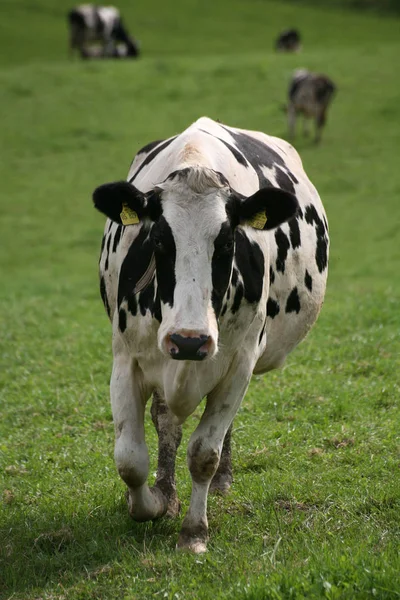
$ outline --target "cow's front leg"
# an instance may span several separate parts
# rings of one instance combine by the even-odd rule
[[[232,484],[233,479],[232,470],[231,447],[232,424],[226,433],[217,470],[211,482],[209,490],[212,493],[227,494]]]
[[[211,481],[218,468],[224,439],[247,389],[253,369],[240,368],[236,363],[235,368],[231,368],[227,376],[208,397],[206,407],[199,424],[189,441],[188,450],[188,464],[192,479],[192,491],[189,509],[183,522],[178,542],[178,548],[187,549],[196,553],[205,552],[208,536],[207,505],[207,497]]]
[[[142,381],[141,371],[133,363],[131,357],[121,349],[115,350],[116,343],[114,347],[114,360],[111,381],[111,400],[116,439],[114,456],[117,468],[121,477],[128,486],[128,503],[130,515],[137,521],[143,521],[152,519],[162,516],[168,508],[167,500],[159,488],[150,489],[147,483],[149,468],[149,456],[145,441],[144,424],[144,414],[146,401],[148,397]]]
[[[296,118],[296,111],[295,107],[291,104],[289,104],[287,112],[288,124],[289,136],[290,140],[294,140],[295,136]]]
[[[164,400],[158,392],[154,392],[151,410],[151,414],[153,422],[157,431],[159,443],[158,452],[158,461],[157,476],[155,484],[156,488],[160,489],[167,501],[168,506],[166,516],[173,517],[177,516],[180,510],[180,504],[176,490],[175,475],[175,463],[177,450],[181,441],[182,435],[182,429],[180,425],[176,425],[173,419],[170,411]]]

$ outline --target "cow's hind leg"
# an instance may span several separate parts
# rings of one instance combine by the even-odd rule
[[[211,482],[209,492],[225,495],[229,490],[232,484],[233,478],[232,472],[231,451],[231,444],[232,424],[228,430],[225,436],[218,468]]]
[[[159,443],[158,454],[158,462],[157,475],[155,485],[162,493],[166,499],[168,506],[166,516],[173,517],[177,516],[180,510],[180,504],[176,490],[175,475],[175,463],[177,450],[181,441],[182,435],[182,430],[181,426],[174,423],[170,410],[161,396],[158,392],[154,392],[151,410],[151,414],[153,422],[157,431]]]
[[[121,477],[128,487],[128,503],[130,515],[137,521],[144,521],[156,518],[164,515],[168,507],[168,503],[161,490],[157,487],[150,489],[147,483],[147,479],[149,471],[149,456],[145,441],[144,424],[144,416],[146,401],[149,395],[144,388],[140,370],[133,364],[131,358],[124,349],[122,340],[116,337],[113,344],[114,360],[110,387],[112,408],[116,439],[114,456],[117,468]]]

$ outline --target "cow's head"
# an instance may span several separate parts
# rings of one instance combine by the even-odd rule
[[[298,202],[294,195],[274,187],[267,187],[246,198],[233,191],[222,175],[210,169],[191,167],[174,172],[161,184],[148,193],[142,193],[130,183],[122,181],[103,185],[96,189],[93,196],[95,207],[117,223],[147,223],[150,227],[150,237],[154,249],[159,297],[161,302],[162,321],[158,334],[158,344],[161,351],[172,358],[182,360],[201,360],[212,357],[216,354],[218,346],[218,320],[224,296],[230,282],[235,245],[234,234],[236,227],[245,224],[266,230],[274,228],[294,216],[298,208]]]

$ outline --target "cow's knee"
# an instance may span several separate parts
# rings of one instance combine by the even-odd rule
[[[120,435],[115,444],[114,455],[115,463],[120,476],[129,488],[135,489],[143,485],[147,480],[149,469],[149,458],[147,449],[144,444],[137,444],[129,436]]]
[[[198,437],[189,444],[188,451],[188,465],[193,480],[197,483],[201,484],[208,483],[212,478],[217,470],[220,457],[219,449],[210,445],[210,441],[204,438]]]

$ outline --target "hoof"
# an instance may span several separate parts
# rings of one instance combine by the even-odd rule
[[[201,522],[193,526],[187,526],[184,521],[178,540],[177,549],[178,550],[188,551],[195,554],[205,553],[207,549],[208,532],[207,523]]]
[[[213,479],[210,484],[209,493],[216,495],[222,495],[224,496],[228,494],[230,490],[232,482],[232,478],[227,476],[223,477],[218,477]]]
[[[184,551],[189,552],[195,554],[201,554],[207,552],[207,546],[205,541],[198,539],[182,539],[180,536],[176,547],[177,551]]]
[[[162,479],[157,481],[152,489],[157,490],[161,493],[166,500],[167,504],[167,508],[165,514],[166,518],[174,518],[178,516],[180,512],[181,508],[181,504],[178,497],[175,485]]]
[[[176,518],[180,513],[181,509],[181,504],[177,497],[176,499],[171,500],[169,501],[167,510],[165,514],[165,517],[172,519]]]
[[[131,491],[127,489],[126,498],[128,505],[129,514],[133,520],[140,522],[148,521],[159,518],[166,514],[168,507],[167,499],[158,488],[148,488],[145,499],[141,495],[136,502]]]

